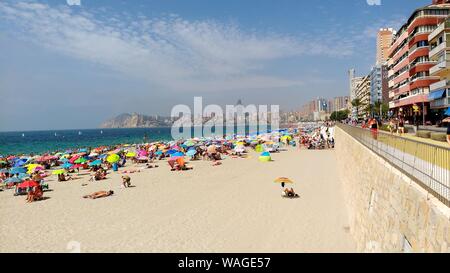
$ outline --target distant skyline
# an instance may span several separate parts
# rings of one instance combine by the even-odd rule
[[[202,96],[205,104],[233,104],[240,98],[244,104],[279,104],[283,110],[299,110],[301,106],[313,98],[343,96],[348,95],[348,69],[354,67],[358,75],[368,74],[376,58],[376,34],[379,28],[389,27],[398,30],[415,8],[430,4],[432,0],[382,0],[380,5],[369,5],[366,0],[334,0],[312,1],[290,0],[279,1],[259,0],[232,0],[222,1],[192,0],[188,1],[154,0],[90,0],[74,1],[60,0],[32,1],[2,0],[0,4],[0,115],[0,131],[17,131],[49,129],[96,128],[103,121],[122,113],[136,112],[148,115],[169,115],[172,107],[177,104],[193,105],[193,96]]]

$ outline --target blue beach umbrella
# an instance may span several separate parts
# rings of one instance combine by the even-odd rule
[[[27,169],[22,167],[13,167],[15,168],[11,168],[9,172],[9,173],[14,174],[26,173],[27,171]]]
[[[168,149],[167,154],[171,155],[176,153],[179,151],[172,149],[170,150],[169,151]]]
[[[28,160],[29,159],[21,158],[23,159],[19,159],[15,162],[14,167],[20,167],[24,165],[25,165],[25,164]]]
[[[67,162],[63,164],[62,167],[62,168],[67,169],[71,168],[73,165],[74,164],[71,164]]]
[[[155,152],[155,155],[161,155],[164,153],[160,150],[159,150]]]
[[[60,158],[62,159],[58,160],[64,163],[69,161],[69,159],[64,157],[65,158]]]
[[[19,179],[23,179],[22,180],[26,178],[30,177],[30,175],[26,173],[21,173],[18,175]]]
[[[88,164],[89,166],[100,165],[102,164],[102,161],[100,160],[96,160]]]
[[[191,150],[187,151],[186,155],[191,157],[195,155],[197,152],[195,149],[189,149]]]
[[[177,153],[173,153],[172,152],[171,157],[183,157],[184,155],[184,153],[180,152],[175,152]]]
[[[19,178],[17,177],[16,177],[12,177],[5,180],[6,183],[19,183],[23,181]]]
[[[106,158],[108,155],[107,154],[103,154],[98,157],[101,159]]]

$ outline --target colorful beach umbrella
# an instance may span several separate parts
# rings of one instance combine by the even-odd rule
[[[20,184],[19,183],[19,188],[23,188],[34,187],[41,185],[38,182],[30,180],[26,181],[25,181]]]
[[[73,162],[75,163],[80,164],[87,162],[87,159],[83,158],[85,157],[81,157],[77,159]]]
[[[26,173],[27,171],[27,169],[22,167],[13,167],[15,168],[11,168],[9,172],[9,173],[14,174]]]
[[[14,163],[14,167],[20,167],[24,165],[25,165],[28,160],[26,159],[19,159]]]
[[[18,173],[18,178],[22,180],[23,180],[30,177],[30,175],[26,173],[20,173],[19,175]]]
[[[196,143],[194,141],[190,140],[186,141],[182,144],[185,145],[186,147],[190,147],[195,145]]]
[[[136,157],[137,154],[134,152],[128,152],[126,155],[126,157],[132,158],[130,157]]]
[[[268,162],[272,161],[271,156],[269,152],[263,152],[259,157],[259,161],[264,162]]]
[[[274,182],[277,183],[294,183],[293,181],[288,178],[284,177],[279,177],[275,179]]]
[[[180,152],[175,152],[177,153],[173,153],[172,152],[171,157],[183,157],[184,155],[184,153]]]
[[[450,116],[450,108],[449,106],[444,114],[448,116]]]
[[[6,183],[19,183],[23,181],[19,178],[17,177],[16,177],[12,177],[5,180]]]
[[[116,154],[112,154],[108,156],[106,160],[110,163],[115,163],[119,161],[120,159],[120,157]]]
[[[75,169],[82,168],[85,166],[82,164],[76,164],[72,166],[71,169]]]
[[[78,155],[74,155],[74,156],[70,158],[69,162],[72,164],[75,163],[76,160],[80,158],[80,155],[76,154]]]
[[[197,152],[195,149],[190,149],[192,150],[187,151],[186,155],[191,157],[195,155]]]
[[[94,161],[89,163],[88,165],[90,166],[101,165],[102,163],[102,161],[100,160],[96,160]]]
[[[148,152],[145,150],[142,150],[138,151],[138,156],[140,157],[144,156],[148,156]]]
[[[62,166],[62,168],[67,169],[71,168],[71,167],[74,165],[68,162],[64,163]]]
[[[62,169],[58,169],[60,170],[56,170],[52,172],[52,174],[57,175],[62,174],[66,172],[66,170]]]

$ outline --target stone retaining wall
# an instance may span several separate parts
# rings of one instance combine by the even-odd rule
[[[363,252],[450,252],[450,208],[444,205],[413,181],[376,154],[371,151],[341,129],[336,127],[335,133],[336,143],[336,158],[343,187],[350,219],[350,230],[357,244],[357,250]]]

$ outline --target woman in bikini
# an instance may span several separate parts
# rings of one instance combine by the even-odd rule
[[[114,194],[115,193],[111,190],[107,191],[101,191],[95,192],[91,194],[83,196],[83,198],[96,199],[110,196]]]

